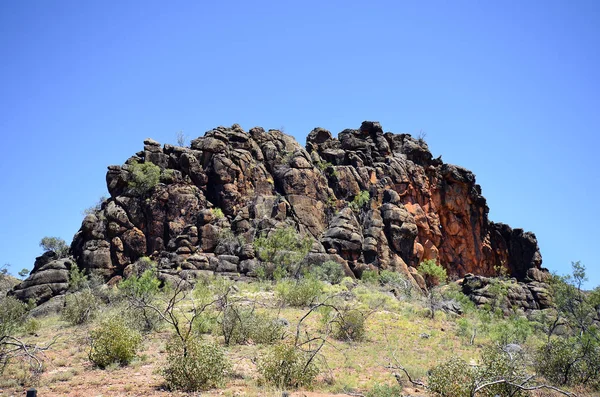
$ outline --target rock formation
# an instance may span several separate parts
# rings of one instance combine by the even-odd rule
[[[534,234],[488,221],[488,207],[472,172],[433,158],[426,143],[407,134],[385,133],[378,122],[363,122],[360,128],[343,130],[335,139],[328,130],[317,128],[308,134],[305,149],[291,137],[277,130],[266,131],[258,127],[246,132],[239,126],[218,127],[191,142],[191,147],[163,146],[150,139],[144,141],[144,149],[121,165],[109,165],[106,180],[110,196],[95,213],[86,216],[71,245],[71,253],[80,268],[99,272],[108,280],[127,276],[133,263],[142,256],[153,256],[164,275],[197,275],[203,272],[219,272],[233,277],[253,275],[257,262],[252,242],[256,237],[283,225],[289,225],[314,239],[313,249],[306,260],[309,264],[332,259],[341,264],[349,274],[359,277],[365,269],[390,269],[402,272],[411,278],[421,260],[433,259],[446,268],[451,278],[460,278],[469,273],[493,277],[501,269],[522,282],[532,273],[540,271],[542,261]],[[144,192],[132,187],[132,168],[146,162],[160,167],[160,182]],[[64,279],[52,281],[58,290],[64,287]],[[41,266],[40,274],[51,271]]]

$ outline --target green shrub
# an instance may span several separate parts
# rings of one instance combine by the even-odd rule
[[[289,387],[297,388],[302,386],[307,387],[311,386],[320,371],[318,366],[312,353],[306,352],[293,345],[284,343],[280,343],[271,347],[258,361],[258,371],[261,375],[265,383],[275,386],[282,389]]]
[[[119,283],[119,293],[129,304],[128,316],[133,325],[138,329],[145,332],[156,330],[159,328],[163,318],[153,309],[147,306],[153,303],[160,290],[160,281],[157,277],[155,264],[148,258],[139,258],[138,265],[141,275],[134,274]]]
[[[96,315],[100,304],[99,300],[89,288],[82,291],[66,295],[65,298],[65,305],[62,312],[63,319],[73,325],[78,325],[86,323]]]
[[[111,364],[126,365],[134,358],[141,345],[142,339],[140,333],[128,327],[121,317],[113,317],[101,323],[99,327],[90,332],[90,348],[89,357],[90,361],[100,368],[104,368]]]
[[[73,292],[80,291],[90,286],[88,277],[85,274],[84,270],[80,269],[76,264],[72,265],[68,275],[69,279],[69,290]]]
[[[428,386],[430,391],[436,395],[446,397],[465,397],[470,396],[475,387],[476,377],[476,370],[463,360],[457,357],[451,357],[450,359],[439,365],[431,369],[428,378]]]
[[[438,285],[445,283],[447,277],[447,273],[445,269],[441,266],[436,263],[435,260],[429,259],[431,260],[426,260],[420,263],[417,269],[424,279],[428,288],[431,288]]]
[[[30,335],[34,335],[38,333],[41,328],[41,323],[38,319],[31,317],[24,322],[23,327],[22,327],[24,332]]]
[[[0,341],[2,341],[5,337],[14,335],[23,322],[27,313],[27,305],[19,300],[9,296],[0,298]]]
[[[363,271],[361,276],[361,280],[366,283],[377,284],[379,283],[379,275],[377,271],[373,270],[367,270]]]
[[[316,302],[323,290],[323,286],[320,281],[312,277],[305,277],[298,280],[290,280],[288,279],[278,282],[275,288],[275,292],[277,297],[286,304],[293,307],[299,307],[308,306]]]
[[[405,275],[401,274],[400,272],[388,270],[381,270],[379,274],[379,281],[381,285],[388,287],[393,287],[396,291],[400,293],[406,297],[411,297],[413,292],[413,286],[411,282],[407,279]]]
[[[49,251],[53,251],[57,254],[59,258],[63,258],[67,256],[69,251],[69,247],[63,239],[55,237],[44,237],[40,242],[40,247],[42,247],[45,252]]]
[[[500,379],[504,379],[516,384],[521,384],[527,378],[526,364],[523,352],[513,352],[509,353],[497,346],[488,346],[483,351],[481,355],[481,363],[477,370],[477,383],[480,384]],[[504,396],[523,397],[529,395],[528,392],[505,383],[491,385],[481,390],[478,395],[485,397]]]
[[[222,348],[216,344],[211,342],[204,342],[198,339],[192,338],[188,339],[184,346],[181,340],[174,338],[167,344],[166,349],[167,356],[166,361],[166,365],[162,368],[161,372],[165,380],[167,387],[172,390],[181,390],[191,392],[208,389],[220,386],[223,382],[227,373],[230,369],[230,365]]]
[[[534,363],[537,372],[553,383],[561,385],[590,385],[600,390],[600,347],[597,341],[587,336],[582,338],[577,337],[552,339],[541,347],[535,356]]]
[[[283,324],[275,318],[263,313],[257,313],[251,308],[242,306],[237,304],[233,304],[224,309],[220,327],[226,345],[233,344],[239,344],[251,341],[257,344],[271,344],[282,339],[284,328]]]
[[[333,321],[333,334],[336,339],[348,341],[360,341],[365,339],[366,331],[365,324],[367,315],[356,309],[351,309],[346,311],[342,311]]]
[[[370,199],[370,195],[368,191],[362,191],[356,195],[353,200],[350,204],[350,208],[354,211],[358,211],[362,208],[366,206]]]
[[[495,322],[490,325],[489,332],[492,340],[493,340],[502,346],[512,343],[520,344],[525,343],[527,339],[533,332],[532,324],[526,317],[511,317],[511,318]]]
[[[341,265],[339,263],[332,261],[326,261],[326,262],[312,266],[309,272],[312,276],[319,280],[331,283],[332,284],[339,284],[345,275]]]
[[[305,258],[312,246],[313,240],[307,236],[300,236],[293,227],[287,227],[274,230],[267,236],[263,236],[254,240],[253,245],[258,257],[262,262],[257,270],[257,274],[260,278],[267,279],[279,279],[288,275],[298,275],[300,261]]]
[[[144,195],[157,185],[160,179],[161,171],[160,167],[152,163],[148,162],[140,163],[134,162],[129,165],[128,169],[130,173],[129,186],[135,192],[141,195]]]
[[[399,385],[396,384],[391,386],[387,384],[376,383],[366,394],[366,397],[402,397],[402,390]]]
[[[211,212],[214,218],[218,220],[224,218],[224,214],[221,208],[216,207],[211,209]]]

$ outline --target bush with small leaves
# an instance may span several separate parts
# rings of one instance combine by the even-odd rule
[[[4,340],[6,337],[11,336],[16,332],[23,322],[27,313],[27,305],[19,300],[9,296],[0,298],[0,341]]]
[[[439,396],[446,397],[464,397],[471,396],[474,389],[477,375],[476,370],[463,360],[457,357],[451,357],[450,359],[431,369],[428,378],[428,386],[430,391]]]
[[[401,293],[404,297],[411,297],[413,293],[413,286],[411,282],[402,274],[400,272],[388,270],[381,270],[379,274],[379,281],[382,286],[390,287],[395,289],[397,293]]]
[[[227,373],[230,369],[230,365],[226,357],[225,352],[220,346],[212,342],[208,342],[193,338],[188,339],[184,345],[182,341],[174,337],[166,346],[167,357],[166,364],[161,371],[166,383],[167,387],[172,390],[181,390],[191,392],[209,389],[220,386],[223,382]]]
[[[327,261],[321,264],[317,264],[311,267],[309,273],[311,275],[317,279],[323,281],[333,284],[339,284],[345,275],[341,265],[334,261]]]
[[[264,382],[282,389],[289,387],[307,387],[311,386],[320,371],[313,354],[304,351],[293,345],[285,343],[281,343],[273,346],[258,360],[258,371],[261,375]]]
[[[268,279],[279,279],[288,275],[297,275],[299,272],[299,264],[306,256],[310,250],[313,240],[307,236],[301,236],[292,226],[271,231],[268,236],[262,236],[254,240],[253,245],[258,257],[262,262],[257,269],[257,274],[259,278]]]
[[[377,271],[371,270],[366,270],[362,272],[361,279],[364,283],[377,284],[379,284],[379,275]]]
[[[271,344],[283,338],[284,325],[280,321],[264,313],[258,313],[250,307],[245,307],[238,304],[231,304],[224,309],[220,324],[220,331],[224,339],[226,345],[235,344],[241,344],[250,341],[257,344]]]
[[[350,204],[350,208],[354,211],[358,211],[364,207],[366,206],[370,199],[370,195],[368,191],[362,191],[356,195],[353,200]]]
[[[134,162],[128,165],[128,170],[130,174],[130,177],[128,185],[133,191],[140,195],[144,195],[157,185],[160,181],[161,171],[160,167],[150,162],[138,163],[139,162]]]
[[[90,361],[100,368],[104,368],[112,364],[122,365],[127,365],[136,355],[142,343],[142,337],[140,333],[130,328],[125,324],[124,319],[117,317],[112,317],[102,322],[99,327],[90,332],[90,348],[89,357]]]
[[[80,269],[77,265],[73,265],[69,271],[68,278],[69,276],[69,290],[73,292],[80,291],[90,286],[88,277],[85,274],[84,270]]]
[[[100,305],[99,299],[94,294],[91,289],[87,288],[82,291],[66,295],[65,298],[65,305],[62,312],[62,318],[73,325],[78,325],[86,323],[96,315]]]
[[[156,330],[160,327],[163,318],[154,310],[147,306],[153,303],[160,290],[160,280],[157,278],[155,265],[152,263],[142,271],[141,275],[134,274],[119,283],[119,293],[127,302],[129,306],[128,315],[129,319],[136,328],[144,332]],[[147,266],[146,261],[138,261],[141,266]]]
[[[447,273],[445,269],[441,266],[437,264],[435,260],[429,259],[431,260],[426,260],[420,263],[417,269],[424,279],[428,288],[431,288],[438,285],[445,283],[447,277]]]
[[[398,384],[392,385],[377,383],[366,393],[365,397],[398,397],[402,396],[402,390]]]
[[[24,332],[30,335],[36,335],[40,330],[42,325],[41,324],[40,320],[36,319],[37,318],[30,317],[24,322],[23,327],[22,326]]]
[[[290,280],[288,279],[278,282],[275,288],[275,292],[278,298],[287,305],[294,307],[299,307],[308,306],[316,302],[323,290],[323,284],[318,280],[311,276],[295,280]]]
[[[334,337],[339,340],[352,341],[361,341],[365,339],[366,331],[365,325],[367,316],[368,315],[357,309],[351,309],[346,311],[341,312],[337,318],[333,320],[333,325]]]
[[[600,389],[600,347],[597,341],[592,337],[584,335],[583,337],[557,338],[550,340],[539,349],[534,360],[534,365],[538,373],[550,381],[560,385],[574,385],[578,384],[587,385]]]

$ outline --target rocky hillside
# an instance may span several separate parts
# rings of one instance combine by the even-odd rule
[[[446,268],[451,277],[458,278],[470,273],[493,277],[502,269],[520,281],[543,280],[542,261],[534,234],[489,221],[487,204],[472,172],[433,158],[426,143],[409,135],[384,132],[378,122],[363,122],[359,129],[344,129],[336,138],[327,130],[316,128],[308,136],[305,148],[284,132],[256,127],[247,132],[237,125],[216,128],[191,142],[191,147],[164,146],[150,139],[144,141],[144,149],[120,165],[109,166],[106,181],[110,196],[95,213],[86,216],[71,245],[71,254],[80,268],[99,272],[114,283],[130,271],[132,264],[142,256],[154,257],[164,275],[184,274],[193,276],[205,272],[219,272],[235,277],[252,276],[257,262],[252,242],[255,238],[283,225],[289,225],[314,239],[312,250],[306,260],[310,263],[333,260],[341,264],[349,275],[360,277],[363,269],[392,269],[404,273],[417,284],[423,285],[414,268],[424,259],[433,259]],[[149,163],[160,167],[160,183],[143,189],[131,183],[140,165]],[[49,267],[40,260],[38,268]]]

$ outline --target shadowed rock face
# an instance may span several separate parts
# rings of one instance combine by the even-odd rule
[[[519,280],[525,279],[529,269],[540,269],[541,259],[535,235],[489,221],[486,202],[471,171],[432,158],[426,143],[407,134],[384,133],[378,122],[363,122],[360,128],[343,130],[335,139],[328,130],[317,128],[308,135],[305,149],[289,135],[276,130],[265,131],[258,127],[246,132],[236,125],[229,128],[219,127],[192,141],[189,148],[160,144],[152,140],[145,140],[144,148],[123,165],[108,167],[106,179],[110,197],[95,214],[86,216],[71,245],[71,252],[80,268],[99,271],[108,279],[129,274],[131,265],[141,256],[153,256],[163,272],[173,274],[177,268],[190,275],[216,271],[231,275],[252,275],[257,262],[252,244],[255,237],[283,225],[290,225],[315,240],[307,262],[333,260],[341,264],[349,275],[359,276],[366,269],[391,269],[403,272],[411,279],[415,267],[424,259],[434,259],[448,270],[450,277],[463,277],[467,272],[491,277],[502,267]],[[161,182],[142,196],[129,187],[131,164],[151,162],[162,169]],[[351,204],[361,192],[368,192],[367,202]],[[220,216],[214,208],[219,208],[225,216]]]

